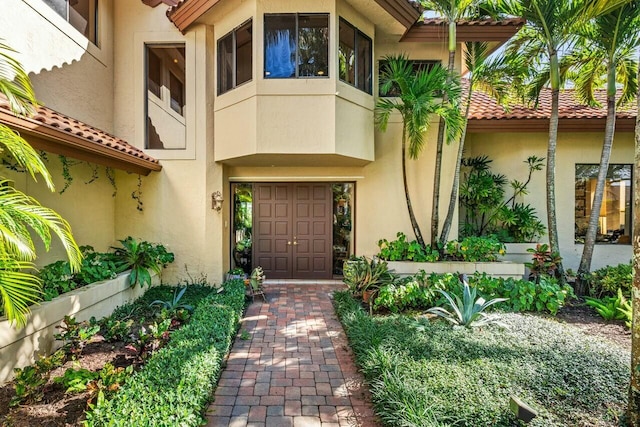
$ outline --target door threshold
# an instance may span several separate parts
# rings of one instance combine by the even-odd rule
[[[339,279],[266,279],[264,282],[265,285],[285,285],[289,284],[302,285],[343,285],[343,281]]]

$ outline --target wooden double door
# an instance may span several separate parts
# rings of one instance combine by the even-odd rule
[[[261,265],[267,278],[278,279],[326,279],[332,277],[333,201],[331,185],[327,183],[259,183],[254,185],[254,198],[253,266]]]

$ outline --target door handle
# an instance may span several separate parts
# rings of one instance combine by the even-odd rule
[[[295,241],[294,240],[293,245],[298,245],[298,243],[299,242]]]
[[[293,242],[289,241],[288,240],[287,245],[292,245],[292,243]]]

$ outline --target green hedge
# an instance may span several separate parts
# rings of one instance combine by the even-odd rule
[[[142,370],[136,373],[115,396],[112,400],[100,402],[87,416],[87,426],[200,426],[203,421],[203,414],[210,400],[220,374],[222,358],[228,353],[245,303],[245,289],[242,281],[234,280],[224,284],[225,291],[205,298],[196,308],[189,323],[179,330],[173,333],[167,346],[155,353],[144,366]]]

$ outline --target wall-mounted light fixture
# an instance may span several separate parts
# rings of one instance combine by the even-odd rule
[[[222,208],[222,205],[224,200],[220,191],[216,191],[211,195],[212,203],[212,209],[216,211],[216,212],[220,212]]]

